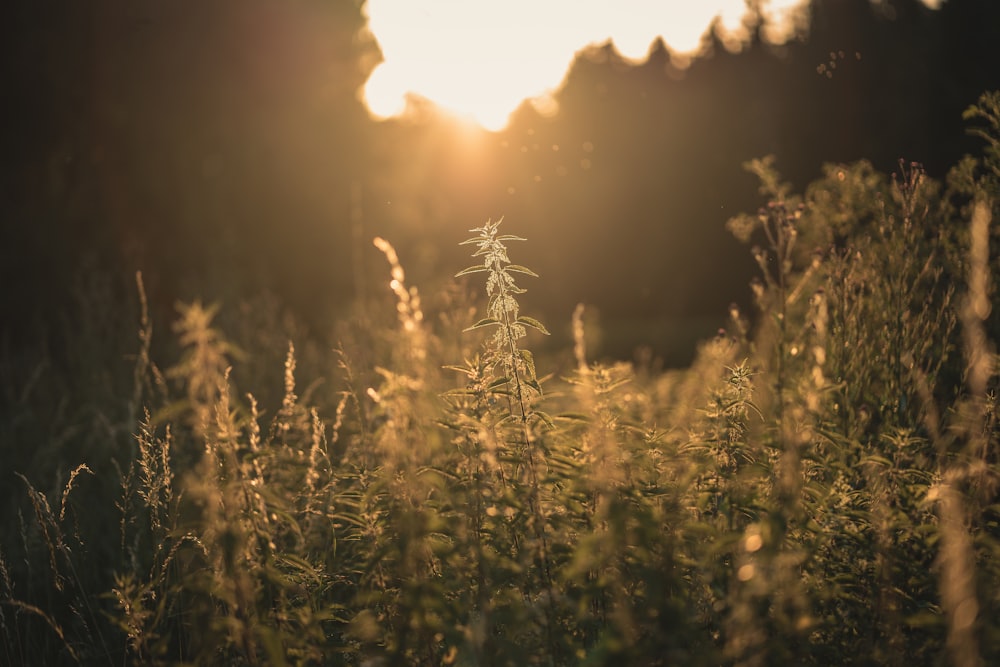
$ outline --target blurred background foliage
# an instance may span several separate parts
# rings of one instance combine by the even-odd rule
[[[6,305],[2,341],[13,350],[39,345],[62,351],[79,315],[79,292],[88,281],[102,281],[115,304],[130,299],[134,271],[142,270],[154,313],[169,321],[179,298],[238,303],[266,293],[325,343],[351,303],[370,288],[379,261],[368,241],[377,234],[395,242],[414,280],[433,289],[443,266],[462,262],[450,243],[472,225],[503,215],[524,225],[533,242],[526,258],[546,279],[525,298],[559,317],[553,345],[568,340],[571,305],[586,301],[602,319],[604,355],[629,359],[642,344],[673,366],[690,362],[696,340],[714,332],[730,301],[747,304],[752,264],[723,227],[728,217],[760,205],[753,178],[740,168],[745,160],[773,153],[783,174],[799,189],[820,175],[823,163],[867,159],[880,171],[891,172],[900,158],[919,162],[935,178],[976,146],[963,129],[961,114],[983,91],[1000,86],[1000,71],[993,65],[1000,8],[989,0],[950,0],[934,11],[915,0],[815,0],[795,39],[778,47],[764,41],[760,25],[738,52],[730,52],[712,29],[704,36],[702,54],[682,70],[661,41],[652,43],[646,62],[625,62],[610,43],[581,50],[556,96],[560,112],[546,117],[526,103],[500,133],[469,132],[417,99],[406,119],[376,122],[368,116],[357,92],[380,58],[378,45],[365,29],[364,2],[75,3],[52,0],[15,3],[2,27],[8,124],[1,159],[0,247]]]

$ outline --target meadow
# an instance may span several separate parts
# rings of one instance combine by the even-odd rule
[[[801,193],[791,192],[767,157],[751,162],[765,205],[728,223],[759,264],[752,313],[733,306],[726,328],[702,344],[690,369],[592,359],[584,305],[574,311],[572,350],[535,357],[531,350],[549,331],[545,313],[522,313],[518,295],[543,278],[518,263],[518,220],[489,221],[469,231],[469,262],[440,293],[425,295],[409,282],[392,240],[374,239],[386,262],[382,293],[354,306],[331,351],[302,340],[271,304],[182,304],[171,330],[149,318],[140,274],[132,306],[93,308],[58,374],[53,361],[21,373],[6,355],[4,396],[0,590],[0,664],[381,665],[979,665],[1000,663],[1000,493],[996,385],[995,222],[1000,200],[1000,93],[987,93],[965,115],[985,146],[982,156],[963,159],[942,184],[906,161],[890,176],[864,162],[831,166]],[[156,359],[154,335],[171,339],[172,359]],[[97,344],[114,347],[120,364],[109,367]],[[102,304],[99,283],[88,297]]]

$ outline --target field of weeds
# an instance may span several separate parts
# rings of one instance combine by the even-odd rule
[[[530,350],[552,325],[542,313],[521,312],[518,296],[541,277],[518,263],[518,221],[489,221],[469,233],[470,263],[441,294],[421,295],[389,240],[374,240],[386,260],[386,288],[342,324],[340,348],[326,351],[301,342],[261,306],[247,309],[233,332],[216,326],[227,305],[185,304],[173,326],[177,359],[152,359],[154,324],[146,313],[140,276],[136,322],[89,322],[64,377],[43,366],[22,374],[8,358],[1,445],[5,463],[0,540],[0,664],[396,665],[722,665],[995,664],[1000,658],[1000,518],[996,388],[995,231],[1000,191],[1000,94],[986,94],[967,115],[987,148],[954,168],[946,184],[933,182],[913,163],[886,177],[866,164],[833,165],[803,193],[792,193],[766,158],[750,164],[768,204],[729,223],[759,263],[754,313],[731,309],[729,327],[702,344],[691,368],[671,371],[589,358],[584,306],[574,312],[572,351],[537,359]],[[115,344],[128,369],[116,377],[88,349]]]

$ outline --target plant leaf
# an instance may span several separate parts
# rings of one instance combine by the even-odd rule
[[[553,429],[556,427],[551,416],[544,412],[535,410],[537,411],[532,411],[532,415],[539,418],[548,428]]]
[[[519,316],[516,321],[518,323],[535,329],[546,335],[550,335],[550,333],[541,322],[533,318],[526,316]]]
[[[569,412],[565,413],[561,413],[556,416],[557,419],[568,420],[573,421],[588,422],[592,421],[591,416],[586,414],[580,413],[574,413]]]
[[[487,387],[487,391],[503,386],[510,384],[510,378],[504,377],[500,377],[491,382]]]
[[[477,392],[472,389],[466,389],[457,388],[453,389],[450,389],[444,392],[442,395],[448,397],[470,396],[474,396]]]
[[[528,350],[519,350],[518,352],[525,365],[529,379],[534,380],[536,377],[536,369],[532,353]]]
[[[499,324],[499,321],[494,318],[483,318],[474,324],[462,330],[466,332],[487,326]]]

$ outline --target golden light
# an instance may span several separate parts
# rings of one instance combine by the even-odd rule
[[[405,112],[408,94],[425,98],[461,117],[470,118],[487,129],[498,130],[505,126],[509,116],[526,98],[547,111],[553,111],[551,94],[559,87],[576,53],[587,46],[612,40],[622,56],[639,61],[645,57],[652,42],[661,35],[673,53],[682,57],[698,50],[702,35],[716,16],[731,35],[738,36],[746,9],[745,0],[716,0],[712,2],[692,2],[688,0],[619,0],[613,3],[600,0],[508,0],[503,3],[481,0],[368,0],[369,27],[382,49],[384,61],[374,70],[362,93],[372,115],[385,119]],[[773,0],[765,5],[772,40],[781,41],[792,28],[794,11],[804,0]]]

